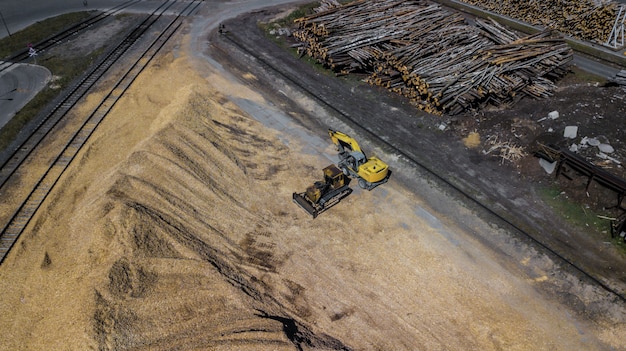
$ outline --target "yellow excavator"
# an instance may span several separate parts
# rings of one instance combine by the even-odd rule
[[[323,169],[324,177],[324,181],[316,181],[313,185],[308,187],[304,193],[293,193],[293,201],[315,218],[321,213],[338,203],[342,199],[350,194],[352,190],[348,185],[350,181],[336,165],[332,164]]]
[[[381,160],[374,156],[367,158],[355,139],[344,133],[330,129],[329,128],[328,132],[331,139],[337,148],[339,155],[339,159],[338,166],[346,176],[357,179],[360,187],[364,189],[371,190],[377,186],[387,182],[391,174],[388,165]]]

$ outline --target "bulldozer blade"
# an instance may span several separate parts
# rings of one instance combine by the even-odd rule
[[[313,216],[313,218],[316,218],[319,213],[319,211],[305,199],[303,195],[298,193],[293,193],[292,197],[294,202],[300,206],[303,209]]]

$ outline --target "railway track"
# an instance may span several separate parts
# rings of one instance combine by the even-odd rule
[[[48,141],[47,137],[57,133],[68,136],[61,145],[48,153],[46,158],[50,160],[34,178],[36,182],[21,186],[32,190],[14,199],[12,214],[3,219],[0,235],[0,264],[2,262],[36,212],[82,147],[120,98],[183,23],[183,18],[193,13],[202,4],[201,0],[186,1],[166,0],[140,23],[77,84],[67,92],[56,106],[42,121],[22,144],[17,148],[0,169],[0,193],[4,195],[12,179],[20,179],[20,172],[30,158],[34,158],[33,153]],[[124,72],[119,79],[89,116],[81,120],[71,117],[72,108],[84,97],[95,88],[100,81],[112,71],[119,72]],[[133,62],[130,66],[122,62]]]
[[[466,191],[445,176],[438,173],[424,163],[414,157],[409,153],[394,145],[374,131],[361,124],[349,114],[335,107],[324,98],[304,85],[297,77],[293,77],[258,53],[249,49],[238,40],[237,36],[228,32],[221,36],[247,55],[257,61],[263,66],[294,86],[339,116],[344,122],[365,135],[377,145],[383,145],[385,150],[399,156],[437,181],[456,192],[469,202],[475,205],[493,218],[506,225],[513,231],[518,233],[523,237],[529,240],[556,259],[588,279],[622,302],[626,302],[626,296],[611,287],[595,276],[539,240],[535,234],[529,232],[501,214],[477,196]]]
[[[167,10],[173,3],[168,0],[162,4],[146,17],[124,38],[84,75],[81,80],[68,90],[61,98],[54,108],[42,118],[39,119],[39,123],[34,129],[32,133],[16,147],[13,153],[3,161],[0,167],[0,190],[11,176],[15,171],[30,154],[34,148],[52,129],[67,113],[85,94],[130,48],[145,32],[152,25],[157,21],[161,14]]]
[[[61,43],[65,40],[73,36],[77,35],[98,23],[139,2],[139,0],[130,0],[100,13],[70,27],[61,32],[33,44],[33,48],[37,48],[38,52],[43,52]],[[25,48],[22,50],[15,53],[4,62],[0,67],[0,73],[8,69],[12,66],[21,62],[26,61],[29,57],[29,48]]]

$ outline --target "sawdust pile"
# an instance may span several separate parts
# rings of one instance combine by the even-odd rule
[[[480,134],[476,132],[470,132],[467,137],[463,138],[462,140],[465,146],[469,148],[475,148],[479,146],[480,146],[481,142],[480,138]]]
[[[190,350],[195,349],[228,350],[336,350],[359,349],[412,350],[419,349],[542,350],[601,349],[592,326],[582,323],[535,292],[532,285],[499,266],[481,246],[428,213],[424,205],[390,183],[373,192],[358,191],[314,221],[291,202],[291,191],[299,191],[320,176],[323,163],[318,156],[297,154],[280,141],[278,135],[243,113],[190,68],[186,58],[169,55],[159,61],[139,79],[130,93],[100,128],[0,269],[0,312],[1,344],[10,349]],[[604,337],[609,342],[620,332],[610,325]]]

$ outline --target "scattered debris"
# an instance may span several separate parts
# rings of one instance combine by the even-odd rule
[[[590,147],[597,148],[598,152],[587,153],[588,159],[591,155],[599,158],[608,162],[599,165],[606,167],[610,167],[611,163],[614,164],[621,165],[622,162],[616,158],[608,155],[616,152],[613,146],[609,144],[609,142],[607,138],[603,136],[595,137],[590,137],[584,136],[578,144],[574,143],[569,147],[569,151],[575,153],[580,153],[587,149]]]
[[[539,158],[539,163],[541,167],[545,170],[547,174],[552,174],[554,171],[556,167],[557,163],[556,161],[552,162],[549,161],[543,158]]]
[[[553,120],[559,118],[559,112],[557,111],[553,111],[548,114],[548,118],[552,119]]]
[[[563,136],[566,138],[568,138],[573,139],[577,137],[578,126],[566,126],[564,132]]]
[[[618,160],[614,158],[609,156],[606,154],[602,152],[600,152],[596,154],[596,156],[604,160],[610,161],[619,165],[622,163]]]
[[[601,152],[606,154],[607,153],[612,153],[614,152],[614,148],[611,145],[607,144],[600,144],[599,143],[598,148]]]
[[[599,146],[600,144],[599,140],[595,138],[590,138],[584,137],[581,142],[582,145],[589,144],[587,145],[594,146]]]
[[[273,35],[290,37],[292,34],[290,29],[285,27],[281,27],[277,29],[271,29],[269,32],[270,35]]]
[[[463,139],[463,142],[466,147],[470,148],[474,148],[478,147],[481,143],[480,137],[479,133],[475,132],[471,132],[467,137]]]
[[[498,141],[498,135],[493,135],[488,138],[486,142],[491,146],[487,151],[483,151],[485,155],[496,153],[501,158],[502,164],[504,161],[515,162],[528,155],[527,154],[522,146],[516,145],[508,141]]]
[[[553,111],[549,113],[547,117],[544,117],[538,120],[537,121],[537,122],[541,122],[548,119],[554,120],[559,118],[559,112],[557,111]]]

